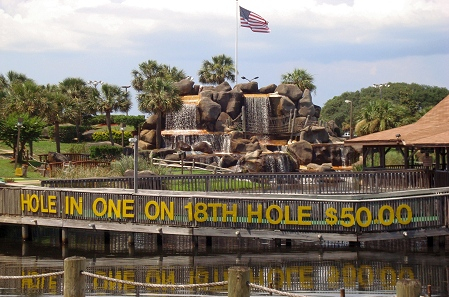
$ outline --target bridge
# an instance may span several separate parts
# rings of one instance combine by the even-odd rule
[[[449,187],[429,188],[429,176],[418,170],[410,170],[394,173],[382,172],[358,173],[340,173],[308,175],[294,174],[234,175],[209,175],[209,187],[199,186],[201,176],[193,176],[139,178],[139,184],[157,185],[156,190],[142,189],[133,192],[133,180],[125,178],[121,180],[113,179],[59,181],[61,185],[57,187],[56,181],[44,181],[42,187],[0,187],[0,223],[22,225],[22,238],[27,239],[29,228],[39,226],[62,229],[62,242],[67,241],[70,229],[82,229],[108,232],[149,233],[159,236],[168,235],[190,236],[194,239],[203,236],[209,238],[217,237],[240,238],[267,238],[281,240],[356,242],[426,237],[432,240],[440,236],[448,235],[448,209]],[[168,189],[168,185],[189,186],[197,185],[195,191],[176,191]],[[237,191],[236,183],[243,181],[247,186],[244,191]],[[211,191],[217,184],[231,192]],[[81,187],[95,184],[99,186],[109,185],[109,187],[93,188]],[[364,177],[358,180],[354,188],[355,177]]]

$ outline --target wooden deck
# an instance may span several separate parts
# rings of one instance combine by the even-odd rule
[[[32,187],[2,187],[0,191],[0,223],[60,228],[89,229],[135,233],[174,234],[172,235],[295,239],[311,241],[343,241],[352,242],[440,236],[449,234],[447,226],[449,187],[429,189],[422,189],[371,194],[333,195],[313,194],[266,194],[186,192],[159,190],[140,190],[136,194],[132,190],[107,188],[87,189]]]

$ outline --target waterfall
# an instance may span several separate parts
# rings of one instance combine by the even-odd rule
[[[163,135],[164,142],[166,148],[170,148],[174,149],[176,147],[176,143],[180,141],[184,142],[192,146],[194,144],[198,142],[205,141],[210,143],[214,152],[218,152],[229,153],[230,151],[230,134],[221,134],[205,133],[203,134],[179,134]]]
[[[166,130],[192,130],[196,129],[197,113],[195,104],[186,104],[184,103],[180,111],[172,113],[166,113]]]
[[[270,101],[268,97],[248,97],[250,96],[246,97],[244,103],[246,111],[246,131],[248,132],[260,134],[269,134],[269,121],[271,108],[270,105]]]
[[[277,172],[291,172],[292,168],[291,163],[287,154],[281,153],[272,153],[274,154],[269,154],[265,155],[264,159],[265,171],[274,173]]]

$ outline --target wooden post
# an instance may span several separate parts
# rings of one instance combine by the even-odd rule
[[[80,257],[74,256],[76,257],[69,257],[64,260],[64,297],[85,297],[85,276],[80,273],[86,269],[86,258]]]
[[[30,228],[29,226],[24,224],[23,226],[22,224],[22,241],[30,241],[31,239],[30,231],[29,228]]]
[[[401,279],[397,281],[396,286],[396,296],[399,297],[419,297],[421,293],[422,287],[421,289],[421,284],[418,280],[414,279]]]
[[[68,228],[65,228],[65,227],[61,229],[61,244],[63,245],[67,245],[68,243]]]
[[[235,266],[237,267],[230,267],[228,270],[228,297],[250,297],[250,289],[248,285],[250,278],[250,269],[247,267]]]
[[[340,290],[340,297],[345,297],[345,289],[343,288],[341,289]]]

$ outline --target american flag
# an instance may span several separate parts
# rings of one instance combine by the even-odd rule
[[[253,32],[266,33],[270,33],[270,30],[268,26],[268,22],[263,18],[259,15],[244,8],[240,6],[240,22],[242,27],[250,28]]]

